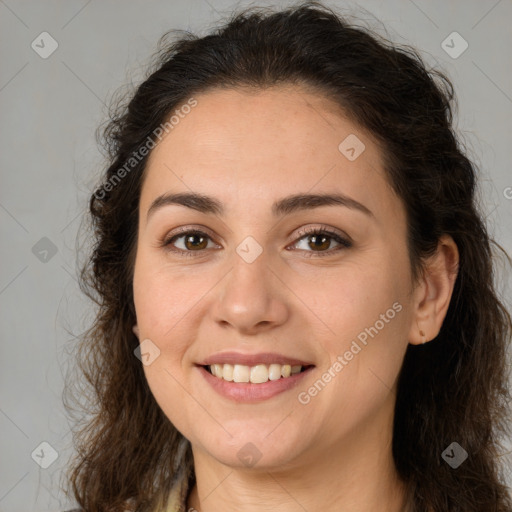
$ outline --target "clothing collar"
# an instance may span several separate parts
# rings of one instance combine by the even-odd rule
[[[162,508],[162,512],[187,512],[187,503],[189,495],[195,483],[195,475],[193,469],[185,469],[178,472],[176,476],[170,492],[167,508]],[[190,511],[194,512],[194,510]]]

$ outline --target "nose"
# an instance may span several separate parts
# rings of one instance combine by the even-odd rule
[[[250,263],[234,252],[232,267],[217,288],[217,295],[214,308],[213,318],[225,328],[229,326],[235,331],[247,335],[270,330],[284,323],[288,317],[289,311],[286,298],[290,293],[277,274],[276,270],[271,267],[264,252]]]

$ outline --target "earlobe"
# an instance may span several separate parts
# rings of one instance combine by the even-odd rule
[[[452,295],[458,271],[459,261],[459,254],[457,246],[450,235],[443,235],[439,241],[436,253],[427,260],[421,281],[414,295],[415,299],[413,320],[409,336],[410,344],[422,344],[435,338],[440,331],[448,309]]]
[[[137,324],[135,324],[132,329],[137,338],[139,338],[139,330]]]

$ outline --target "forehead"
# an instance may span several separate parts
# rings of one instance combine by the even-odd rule
[[[197,104],[173,126],[152,151],[148,161],[141,199],[141,212],[148,208],[153,199],[164,192],[196,192],[216,196],[226,205],[229,214],[229,203],[237,202],[246,208],[264,202],[272,203],[276,199],[288,194],[305,192],[330,193],[337,191],[375,208],[384,207],[393,195],[383,170],[382,154],[376,143],[368,133],[346,118],[338,105],[320,94],[296,87],[275,87],[266,90],[217,89],[195,96]]]

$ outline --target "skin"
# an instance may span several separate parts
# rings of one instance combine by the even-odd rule
[[[187,505],[201,511],[257,511],[265,504],[281,511],[312,510],[357,512],[380,510],[399,512],[403,507],[404,486],[397,476],[391,453],[392,427],[397,378],[407,346],[432,339],[438,334],[450,302],[458,263],[457,247],[448,235],[440,240],[438,251],[427,263],[425,275],[413,285],[406,243],[406,219],[403,204],[390,188],[383,169],[381,150],[369,134],[347,119],[336,105],[319,94],[293,86],[261,90],[213,90],[196,97],[198,103],[157,145],[150,155],[141,194],[138,239],[133,282],[137,321],[134,331],[141,341],[149,338],[160,350],[160,356],[143,369],[154,397],[171,422],[191,442],[197,481]],[[218,395],[205,381],[194,364],[217,352],[230,350],[251,354],[273,351],[314,363],[315,368],[299,386],[260,403],[240,404]],[[307,391],[366,328],[372,326],[397,302],[403,307],[322,390],[305,405],[296,398],[301,391]],[[292,193],[343,193],[369,208],[373,216],[342,206],[324,206],[273,218],[271,203]],[[177,205],[167,205],[147,215],[151,202],[163,193],[192,191],[215,197],[226,207],[225,217],[202,213]],[[161,246],[160,241],[182,226],[209,230],[208,247],[197,249],[183,237],[174,240],[174,248],[195,253],[183,258]],[[353,246],[345,249],[331,237],[317,250],[309,237],[299,234],[300,227],[332,228],[352,238]],[[235,250],[248,235],[253,237],[264,251],[249,265]],[[352,162],[337,147],[351,133],[365,144],[365,150]],[[249,468],[236,455],[245,444],[254,443],[262,457]]]

